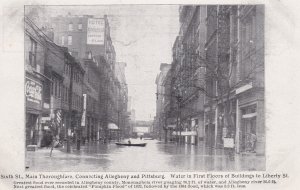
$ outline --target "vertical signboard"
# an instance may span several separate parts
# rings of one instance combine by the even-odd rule
[[[37,109],[41,109],[42,107],[42,84],[32,79],[26,77],[25,86],[25,91],[26,103],[28,107],[32,107]]]
[[[87,34],[87,44],[92,45],[103,45],[104,43],[104,35],[105,23],[103,18],[90,18],[88,19]]]
[[[86,94],[83,94],[83,111],[82,115],[81,124],[82,127],[86,125],[86,110],[87,96]]]

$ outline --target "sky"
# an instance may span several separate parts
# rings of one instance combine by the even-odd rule
[[[128,86],[128,94],[132,99],[132,109],[135,109],[136,117],[137,120],[152,120],[155,115],[156,109],[156,90],[155,79],[159,72],[160,63],[167,63],[171,64],[172,60],[172,47],[179,30],[179,5],[111,5],[109,6],[49,6],[41,7],[40,11],[47,16],[65,15],[69,13],[73,15],[80,15],[87,14],[102,17],[105,13],[108,17],[111,30],[111,36],[116,52],[116,58],[118,62],[126,62],[127,65],[125,74]]]

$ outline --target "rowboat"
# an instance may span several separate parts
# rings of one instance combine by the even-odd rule
[[[119,142],[115,143],[116,145],[123,146],[136,146],[145,147],[147,143],[122,143]]]

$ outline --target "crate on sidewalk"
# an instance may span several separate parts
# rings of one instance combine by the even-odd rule
[[[38,147],[37,145],[27,145],[27,151],[36,151]]]

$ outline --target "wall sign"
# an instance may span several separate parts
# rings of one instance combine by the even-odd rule
[[[42,98],[42,84],[29,78],[26,78],[25,85],[25,96],[27,101],[30,102],[37,104],[40,106],[41,106]]]
[[[105,24],[104,19],[100,18],[90,18],[88,19],[87,34],[87,44],[96,45],[103,45],[104,43],[104,34]]]

